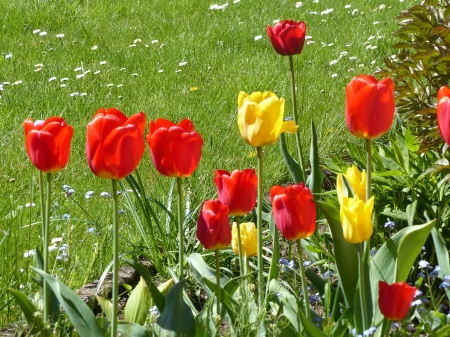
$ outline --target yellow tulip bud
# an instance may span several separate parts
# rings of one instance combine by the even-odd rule
[[[247,143],[255,147],[259,147],[274,144],[277,140],[280,134],[284,132],[295,133],[298,127],[294,121],[283,121],[284,113],[284,98],[279,98],[272,92],[267,91],[263,93],[259,92],[255,92],[249,95],[244,92],[240,92],[238,98],[238,123],[241,135]]]
[[[256,256],[258,251],[257,246],[257,232],[255,224],[251,222],[247,223],[240,223],[240,233],[242,253],[243,257],[245,254],[248,257]],[[234,222],[232,226],[232,248],[236,255],[238,255],[238,241],[237,224]]]
[[[357,167],[353,165],[349,168],[347,170],[346,174],[343,174],[352,188],[354,196],[358,196],[360,200],[366,200],[366,174],[363,170],[361,173]],[[338,174],[337,180],[337,184],[336,188],[339,202],[342,206],[342,199],[344,196],[344,191],[343,187],[342,174]]]
[[[344,236],[347,241],[351,243],[360,243],[369,239],[373,232],[372,219],[372,212],[374,204],[374,197],[370,198],[366,204],[363,200],[361,200],[357,195],[353,198],[342,197],[342,202],[340,210],[340,218]]]

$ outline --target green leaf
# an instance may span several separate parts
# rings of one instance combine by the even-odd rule
[[[326,337],[328,336],[314,324],[311,320],[307,319],[307,318],[301,309],[299,307],[299,312],[300,318],[304,328],[304,332],[305,330],[307,334],[307,336],[314,337]]]
[[[191,253],[187,258],[187,260],[190,264],[193,275],[195,279],[199,282],[202,287],[206,292],[208,296],[212,296],[215,292],[216,276],[216,271],[205,263],[201,255],[197,253]],[[221,273],[220,280],[220,284],[222,288],[230,281],[230,278],[222,274]],[[210,289],[205,280],[206,278],[215,285]]]
[[[196,337],[213,337],[217,336],[219,327],[220,320],[214,319],[215,312],[213,309],[213,305],[214,301],[210,300],[206,304],[201,312],[199,312],[195,318],[196,328]]]
[[[153,306],[153,302],[149,288],[144,280],[141,276],[139,283],[134,289],[129,297],[125,307],[124,314],[125,320],[129,322],[136,323],[143,326],[149,313],[149,309]]]
[[[194,317],[190,308],[183,300],[183,287],[186,280],[181,280],[170,289],[167,295],[164,311],[162,312],[155,325],[155,331],[157,331],[160,336],[175,336],[194,337],[196,333],[196,326]]]
[[[446,326],[431,334],[431,337],[448,337],[450,334],[450,326]]]
[[[273,301],[280,306],[280,310],[284,317],[288,319],[290,324],[297,334],[299,333],[301,328],[300,325],[300,319],[298,315],[298,304],[295,296],[290,293],[277,279],[272,279],[269,285],[269,296],[275,300]]]
[[[287,168],[289,172],[294,183],[305,182],[305,177],[298,162],[292,157],[288,151],[285,139],[285,135],[282,133],[279,138],[280,140],[280,144],[281,152]]]
[[[305,270],[305,274],[306,276],[314,286],[320,294],[322,296],[324,295],[326,286],[328,285],[328,282],[319,276],[313,269],[309,268]],[[345,300],[340,291],[339,293],[339,302],[340,302],[345,305]],[[331,290],[333,297],[333,299],[336,294],[336,289],[332,287]]]
[[[100,296],[96,295],[96,299],[107,319],[110,321],[112,320],[112,311],[113,309],[111,301],[107,299]]]
[[[273,217],[271,212],[270,218],[269,225],[270,232],[272,237],[273,247],[272,254],[272,258],[270,266],[269,275],[267,281],[267,286],[266,288],[268,292],[268,285],[272,279],[274,279],[278,278],[278,268],[279,270],[278,264],[280,253],[279,234]]]
[[[340,216],[338,211],[330,205],[320,201],[315,201],[316,204],[321,210],[328,222],[332,234],[334,247],[334,253],[338,270],[339,277],[341,281],[342,288],[347,305],[350,305],[354,303],[354,299],[358,278],[358,263],[356,251],[354,245],[346,241],[344,237],[342,227],[340,221]]]
[[[164,296],[155,285],[152,281],[152,277],[150,273],[146,267],[132,260],[122,257],[123,260],[137,271],[140,275],[146,282],[148,286],[152,296],[154,303],[157,307],[159,312],[163,312],[165,305],[166,300]]]
[[[10,288],[6,288],[14,297],[16,301],[20,307],[30,327],[30,332],[32,335],[48,337],[52,336],[51,332],[47,329],[45,324],[40,316],[41,316],[39,312],[27,297],[26,295],[16,290]]]
[[[104,334],[98,325],[94,314],[84,301],[68,287],[60,281],[52,276],[38,269],[32,267],[33,270],[43,278],[54,293],[65,311],[80,337],[103,337]]]
[[[137,324],[128,322],[118,322],[117,332],[121,334],[122,336],[143,337],[150,337],[150,335],[147,329]],[[105,331],[107,331],[109,327],[110,323],[108,320],[103,317],[98,317],[97,321],[100,327]]]
[[[422,247],[434,226],[435,220],[422,225],[416,225],[404,228],[394,235],[382,245],[370,262],[370,270],[373,302],[378,304],[378,285],[379,281],[384,281],[390,284],[394,282],[404,282],[407,278],[411,270],[413,264],[420,252]],[[375,326],[380,324],[383,318],[378,306],[375,306],[374,318]]]
[[[414,224],[414,220],[416,215],[417,209],[417,200],[414,200],[412,204],[407,205],[406,209],[406,213],[408,220],[408,226],[413,226]]]
[[[443,275],[450,275],[450,270],[449,255],[448,251],[446,247],[445,240],[442,236],[442,234],[438,232],[434,227],[431,231],[432,236],[436,252],[436,255],[438,260],[438,264]]]
[[[315,199],[317,198],[317,194],[320,193],[322,185],[323,175],[320,169],[319,164],[319,159],[316,130],[313,121],[311,121],[311,144],[310,153],[311,173],[308,179],[308,186],[313,194]]]

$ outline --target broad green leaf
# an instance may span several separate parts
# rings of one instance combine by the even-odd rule
[[[137,324],[128,322],[120,322],[119,320],[117,328],[117,332],[121,334],[121,336],[144,337],[150,337],[150,335],[147,329]],[[98,325],[106,332],[108,330],[110,323],[108,320],[103,317],[99,317],[101,318],[97,318]],[[104,335],[109,337],[109,334]]]
[[[220,320],[215,319],[214,315],[213,305],[214,301],[211,300],[206,303],[203,310],[197,314],[195,318],[196,328],[196,337],[213,337],[217,336],[219,327]]]
[[[390,284],[394,282],[404,282],[407,278],[411,270],[413,264],[420,252],[422,247],[434,226],[435,220],[422,225],[416,225],[404,228],[394,235],[382,245],[370,262],[370,267],[372,294],[373,303],[378,303],[378,285],[379,281],[384,281]],[[378,306],[376,304],[374,315],[375,326],[379,325],[383,318]]]
[[[103,337],[103,333],[97,324],[96,318],[91,310],[83,300],[68,287],[60,281],[52,276],[38,269],[32,267],[33,270],[43,278],[54,293],[65,311],[80,337]]]
[[[448,337],[450,334],[450,326],[446,326],[431,334],[431,337]]]
[[[280,140],[280,144],[281,152],[287,168],[289,172],[294,183],[305,182],[305,177],[304,172],[302,172],[301,168],[298,162],[292,157],[288,151],[285,139],[285,135],[282,133],[279,138]]]
[[[196,334],[196,326],[194,317],[190,308],[183,300],[183,287],[186,280],[181,280],[170,289],[167,295],[164,311],[162,312],[155,325],[155,329],[160,336],[175,336],[194,337]]]
[[[354,299],[358,278],[358,266],[356,250],[353,244],[346,241],[344,237],[342,227],[340,221],[340,216],[338,211],[330,205],[320,201],[316,201],[316,204],[321,210],[328,222],[332,234],[334,247],[334,254],[338,271],[339,277],[341,281],[343,292],[348,305],[354,304]]]
[[[7,290],[13,295],[16,301],[20,307],[30,327],[30,332],[32,335],[48,337],[52,336],[51,332],[47,328],[40,315],[36,315],[38,311],[27,297],[26,295],[14,289],[8,288]]]
[[[412,204],[407,205],[406,209],[406,213],[408,220],[408,226],[413,226],[414,224],[414,220],[416,215],[417,209],[417,200],[414,200]]]
[[[442,234],[438,232],[434,227],[431,231],[437,258],[438,260],[438,264],[443,275],[450,275],[450,270],[449,253],[446,247],[445,240],[442,236]]]
[[[166,300],[164,296],[154,284],[152,281],[152,277],[150,273],[146,267],[132,260],[121,257],[125,262],[135,269],[146,282],[148,286],[152,296],[154,303],[157,307],[159,312],[163,312],[165,305]]]
[[[107,299],[100,296],[96,295],[96,299],[107,319],[110,321],[112,320],[112,313],[113,307],[111,301]]]
[[[280,306],[280,310],[284,316],[288,319],[290,324],[297,334],[301,329],[300,323],[300,319],[298,315],[298,304],[295,296],[290,293],[277,279],[272,279],[269,285],[269,295],[273,298],[274,302]]]
[[[269,275],[267,280],[267,284],[266,288],[268,292],[268,285],[272,279],[278,278],[278,263],[280,255],[279,235],[278,230],[275,224],[274,218],[273,217],[271,213],[269,224],[269,227],[272,238],[273,245],[272,258],[270,266]]]
[[[215,285],[211,290],[208,286],[205,280],[206,279],[210,280],[213,284],[216,284],[216,271],[205,263],[201,255],[197,253],[191,253],[187,259],[190,264],[193,275],[195,279],[199,282],[202,287],[207,293],[208,296],[212,296],[215,292]],[[230,281],[230,278],[222,274],[221,273],[220,283],[222,288]]]
[[[142,325],[144,324],[149,313],[149,309],[153,306],[153,302],[149,288],[144,280],[141,276],[139,283],[134,289],[129,297],[124,310],[124,316],[126,321]]]
[[[307,334],[307,336],[314,337],[326,337],[328,336],[314,324],[311,320],[307,318],[301,309],[299,307],[298,311],[299,311],[300,318],[304,328],[304,330]]]
[[[318,151],[317,136],[315,127],[313,121],[311,121],[311,139],[310,158],[309,158],[311,165],[311,173],[308,179],[308,186],[313,194],[315,199],[317,199],[317,194],[320,193],[322,185],[323,175],[320,169],[319,164],[319,156]]]

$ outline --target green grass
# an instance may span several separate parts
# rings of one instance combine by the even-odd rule
[[[149,120],[164,117],[177,122],[185,117],[190,118],[205,141],[202,159],[196,172],[189,180],[192,208],[214,195],[213,177],[215,169],[242,169],[255,166],[254,150],[241,139],[236,121],[238,93],[269,90],[286,98],[286,115],[291,116],[290,84],[288,59],[274,53],[265,30],[276,19],[290,18],[307,22],[307,34],[315,44],[306,44],[301,55],[295,58],[302,141],[305,154],[309,153],[309,124],[312,119],[316,124],[322,156],[345,153],[345,140],[355,141],[345,127],[345,86],[354,75],[374,73],[382,64],[383,58],[396,52],[389,47],[395,42],[391,34],[396,28],[395,18],[399,12],[417,2],[410,0],[345,1],[335,0],[303,1],[303,6],[297,9],[294,1],[231,1],[225,10],[209,10],[214,1],[197,0],[112,1],[0,0],[1,21],[0,56],[0,83],[7,82],[0,93],[0,144],[2,148],[0,159],[0,230],[0,326],[18,319],[17,310],[3,289],[9,286],[16,288],[29,285],[28,267],[33,261],[22,254],[39,244],[39,207],[26,208],[24,204],[33,202],[39,205],[37,175],[26,154],[22,124],[25,118],[45,119],[53,115],[62,115],[75,129],[69,165],[55,177],[51,238],[61,237],[70,247],[68,262],[55,261],[53,273],[75,288],[98,277],[110,260],[111,199],[99,197],[101,191],[110,191],[110,183],[97,178],[90,172],[85,159],[85,127],[99,107],[116,107],[128,115],[143,110]],[[139,168],[150,195],[166,204],[171,179],[159,176],[153,166],[147,149]],[[264,188],[289,180],[278,145],[264,148],[265,161]],[[121,217],[124,245],[139,242],[129,212]],[[63,183],[74,188],[73,200],[64,196]],[[95,191],[96,195],[86,202],[84,195],[89,190]],[[333,12],[323,16],[320,12],[333,7]],[[44,36],[32,32],[38,29],[48,33]],[[288,137],[289,146],[293,150],[294,138]],[[86,233],[92,226],[99,235]],[[70,214],[70,221],[62,220],[63,214]],[[78,80],[75,75],[90,71]],[[331,60],[339,60],[338,64],[330,65]],[[71,93],[87,94],[70,97]]]

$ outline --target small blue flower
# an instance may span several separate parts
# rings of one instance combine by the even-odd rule
[[[69,220],[70,216],[69,214],[64,214],[62,217],[63,220]]]
[[[441,283],[439,287],[440,288],[448,288],[450,287],[450,283],[445,281]]]
[[[397,329],[400,327],[399,323],[397,322],[393,322],[392,324],[392,328]]]
[[[149,309],[150,314],[155,316],[158,315],[159,312],[155,304],[154,306]]]
[[[321,294],[317,293],[316,294],[309,296],[309,302],[312,304],[319,301],[320,297],[320,295]]]
[[[375,248],[371,248],[373,249],[370,251],[370,256],[374,256],[376,254],[377,250]]]
[[[423,251],[427,251],[426,250],[425,246],[422,246],[421,250]]]
[[[423,292],[420,290],[416,290],[414,297],[417,297],[423,295]]]
[[[392,220],[391,222],[388,218],[388,220],[385,224],[384,227],[386,228],[393,229],[395,226],[395,224]]]
[[[307,260],[305,262],[304,260],[303,266],[305,267],[309,267],[311,265],[311,261]]]
[[[111,194],[107,192],[101,192],[100,195],[102,197],[112,198]]]
[[[87,193],[86,191],[85,198],[87,200],[93,196],[95,192],[93,191],[88,191]]]
[[[62,260],[63,257],[62,256],[58,256],[57,255],[56,260]]]
[[[117,211],[119,212],[117,213],[121,214],[124,214],[126,212],[122,209],[121,209]]]
[[[444,275],[443,280],[447,282],[450,282],[450,275]]]
[[[70,186],[65,184],[65,185],[62,186],[62,188],[66,191],[67,191],[72,188]]]
[[[95,232],[95,228],[93,227],[90,228],[86,231],[89,233],[94,233]]]
[[[418,278],[425,278],[425,274],[421,272],[420,272],[417,274]]]
[[[422,300],[418,299],[419,300],[413,300],[415,301],[411,302],[411,306],[410,304],[411,307],[416,306],[417,306],[423,303]]]
[[[330,269],[329,271],[325,272],[323,276],[324,278],[325,279],[332,278],[334,274],[333,273]]]
[[[375,327],[370,327],[370,328],[363,332],[364,336],[371,336],[375,333],[376,329]]]
[[[288,262],[288,267],[292,269],[293,269],[295,265],[294,260],[292,260]]]
[[[273,295],[276,297],[279,297],[281,294],[281,292],[277,292]]]
[[[321,318],[319,317],[315,317],[314,320],[314,322],[319,323],[321,322]]]
[[[69,248],[68,244],[62,244],[60,248],[59,247],[59,251],[64,251]]]
[[[422,260],[418,262],[419,267],[422,268],[427,268],[429,266],[429,262],[425,261],[426,260]]]
[[[429,275],[432,276],[438,276],[440,271],[440,266],[438,266],[440,265],[436,266],[432,272],[431,271]]]
[[[71,188],[66,191],[66,195],[67,197],[70,196],[75,193],[75,190],[72,188]]]

